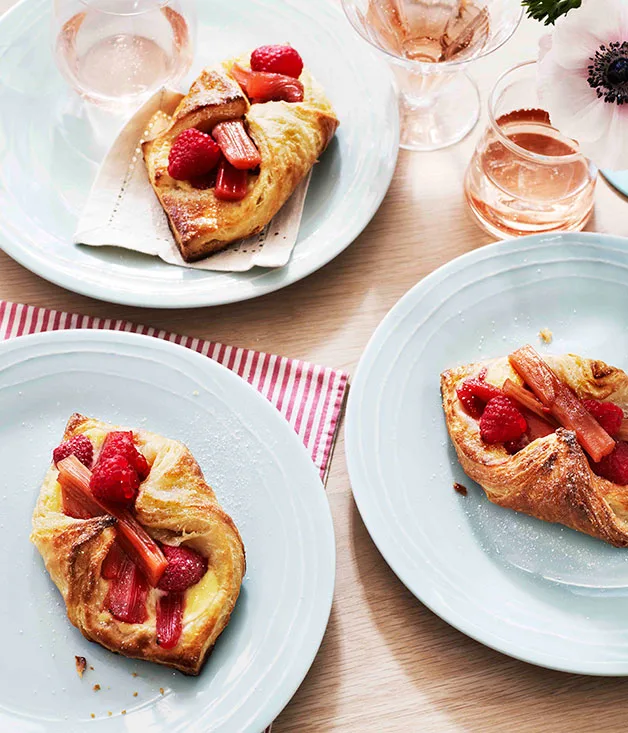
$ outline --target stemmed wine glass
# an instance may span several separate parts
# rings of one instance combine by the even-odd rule
[[[400,90],[401,147],[410,150],[434,150],[448,146],[462,139],[476,125],[480,112],[480,101],[478,88],[465,72],[466,67],[473,61],[495,51],[511,37],[521,20],[523,10],[520,0],[341,0],[348,19],[361,36],[386,55],[395,72]]]

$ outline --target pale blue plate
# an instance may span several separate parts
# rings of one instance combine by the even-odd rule
[[[620,171],[616,172],[610,171],[600,171],[609,184],[613,187],[620,193],[627,197],[628,197],[628,171]]]
[[[357,237],[377,210],[387,190],[395,168],[398,149],[398,109],[388,66],[357,36],[334,0],[237,0],[199,0],[198,54],[187,82],[191,81],[204,65],[230,57],[261,44],[291,41],[325,88],[341,121],[337,135],[314,170],[298,242],[288,265],[278,270],[255,269],[245,274],[212,273],[179,268],[153,258],[115,248],[90,248],[71,244],[74,228],[95,174],[119,124],[82,103],[57,72],[51,53],[50,0],[23,0],[0,21],[0,247],[18,262],[46,279],[85,295],[128,305],[167,308],[215,305],[248,299],[282,288],[314,272],[339,254]]]
[[[570,672],[604,675],[628,675],[628,552],[558,525],[551,525],[489,503],[481,489],[463,474],[447,433],[440,400],[439,375],[446,368],[480,359],[503,355],[528,342],[544,353],[576,353],[628,369],[626,330],[628,307],[628,240],[593,234],[566,234],[524,238],[486,246],[451,262],[422,281],[401,299],[376,330],[360,362],[349,399],[346,430],[348,465],[355,499],[367,528],[388,563],[410,590],[443,619],[478,641],[519,659]],[[546,327],[554,333],[553,343],[544,346],[537,334]],[[466,498],[453,491],[454,481],[470,489]]]
[[[322,639],[331,610],[335,567],[335,545],[330,511],[320,478],[301,441],[278,411],[246,382],[212,360],[168,342],[133,334],[98,331],[63,331],[19,338],[0,345],[0,460],[3,467],[3,486],[0,495],[0,528],[5,556],[0,564],[2,651],[0,658],[0,732],[13,733],[259,733],[278,715],[306,675]],[[200,675],[192,678],[159,665],[127,659],[86,640],[68,621],[63,601],[29,538],[32,511],[54,447],[58,443],[67,419],[75,411],[119,425],[142,427],[187,443],[219,499],[240,530],[247,553],[247,571],[237,606]],[[74,655],[85,656],[90,667],[81,680],[76,673]]]

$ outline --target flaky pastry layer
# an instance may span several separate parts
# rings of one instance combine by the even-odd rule
[[[229,73],[235,63],[248,68],[248,55],[204,70],[181,101],[165,129],[153,139],[145,142],[142,147],[150,181],[168,218],[171,229],[184,260],[191,262],[223,249],[233,242],[260,232],[272,219],[312,168],[333,137],[339,122],[323,90],[306,68],[300,78],[304,86],[304,101],[295,103],[269,102],[250,105],[240,86]],[[168,156],[174,139],[181,131],[193,127],[209,133],[218,122],[244,117],[249,134],[259,150],[262,162],[258,174],[249,174],[247,195],[240,201],[222,201],[216,198],[213,189],[198,189],[188,182],[172,179],[168,173]]]
[[[123,655],[172,666],[190,675],[198,674],[209,652],[226,626],[237,601],[245,568],[245,555],[241,538],[232,520],[219,505],[213,491],[205,481],[199,466],[185,445],[144,430],[133,430],[137,445],[151,466],[150,475],[141,485],[135,506],[137,519],[153,538],[167,544],[188,546],[208,558],[208,569],[203,579],[186,591],[182,634],[175,648],[165,650],[156,643],[156,602],[162,591],[152,588],[147,599],[148,618],[144,624],[128,624],[117,619],[104,607],[109,582],[101,577],[101,566],[116,536],[116,520],[109,516],[83,520],[64,515],[57,470],[53,464],[46,474],[33,515],[31,539],[41,554],[50,575],[64,599],[69,619],[87,638]],[[76,414],[69,419],[63,440],[85,433],[98,451],[107,433],[113,430],[129,430]]]
[[[573,432],[560,428],[553,434],[533,441],[514,455],[509,455],[502,444],[488,445],[480,438],[479,423],[465,412],[455,390],[465,379],[476,376],[486,367],[486,381],[501,388],[507,378],[521,385],[522,381],[505,357],[485,362],[478,362],[445,371],[441,376],[442,401],[448,430],[463,469],[468,476],[482,486],[487,496],[493,503],[531,515],[545,521],[558,523],[593,536],[619,547],[628,547],[628,486],[619,486],[595,474]],[[628,409],[628,376],[622,371],[600,361],[569,355],[543,357],[563,382],[573,389],[579,398],[612,401],[626,413]]]

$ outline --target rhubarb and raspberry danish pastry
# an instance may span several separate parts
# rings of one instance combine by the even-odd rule
[[[570,355],[540,357],[531,346],[525,346],[507,357],[471,364],[446,371],[441,376],[442,401],[449,433],[464,471],[483,488],[492,502],[550,522],[559,523],[601,539],[618,547],[628,547],[628,441],[628,374],[603,362]]]
[[[303,65],[300,55],[291,46],[263,46],[247,56],[204,70],[181,100],[172,117],[163,122],[163,113],[152,121],[159,134],[142,145],[150,182],[163,207],[183,259],[191,262],[223,249],[233,242],[260,232],[281,208],[317,161],[335,134],[339,122],[321,87]]]
[[[52,464],[44,480],[33,516],[32,540],[43,557],[48,572],[62,594],[70,621],[89,639],[123,655],[172,666],[188,674],[198,674],[210,650],[226,626],[238,598],[245,569],[244,548],[236,526],[219,504],[191,453],[183,444],[144,430],[131,431],[75,414],[68,421],[63,441],[54,451]]]

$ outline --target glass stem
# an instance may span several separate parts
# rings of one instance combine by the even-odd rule
[[[402,104],[410,108],[417,109],[428,108],[434,105],[436,100],[443,90],[447,88],[455,78],[455,74],[442,73],[428,74],[400,67],[395,67],[395,72],[402,100]]]

